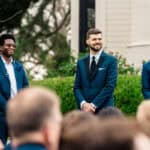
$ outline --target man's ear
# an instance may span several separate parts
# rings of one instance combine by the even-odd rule
[[[89,40],[87,38],[86,43],[88,46],[89,44]]]

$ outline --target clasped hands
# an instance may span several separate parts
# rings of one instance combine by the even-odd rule
[[[86,112],[93,112],[94,114],[95,110],[95,106],[94,108],[93,105],[91,103],[85,102],[82,107],[81,109]]]

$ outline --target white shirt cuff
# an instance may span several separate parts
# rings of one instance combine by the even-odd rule
[[[80,104],[80,108],[82,108],[83,104],[87,103],[86,102],[84,99]]]

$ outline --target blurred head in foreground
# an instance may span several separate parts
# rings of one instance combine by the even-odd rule
[[[10,133],[16,145],[17,146],[21,144],[30,143],[40,143],[47,147],[47,149],[56,150],[58,145],[58,142],[60,134],[61,115],[60,110],[59,97],[53,92],[48,90],[48,89],[37,87],[31,87],[33,88],[28,88],[24,89],[20,92],[12,99],[8,102],[7,109],[7,120]]]
[[[72,127],[64,128],[67,130],[63,130],[61,134],[60,146],[60,150],[79,150],[77,149],[86,150],[149,150],[150,148],[149,138],[144,134],[142,130],[138,124],[135,120],[130,120],[122,119],[124,120],[116,119],[105,119],[100,120],[98,119],[96,120],[91,120],[93,121],[87,120],[85,121],[75,125]]]

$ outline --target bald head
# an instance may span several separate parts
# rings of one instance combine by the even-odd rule
[[[55,122],[60,116],[59,103],[59,97],[53,92],[48,90],[48,89],[36,87],[32,87],[34,88],[28,88],[24,89],[16,95],[13,99],[9,100],[7,107],[7,120],[10,131],[14,137],[18,137],[23,135],[24,134],[29,132],[41,130],[43,128],[47,121]]]

